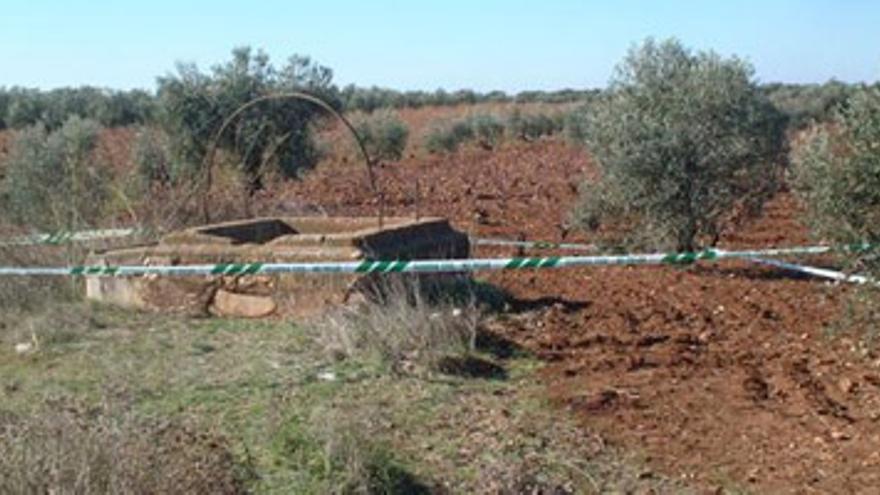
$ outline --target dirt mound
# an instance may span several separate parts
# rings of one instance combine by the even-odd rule
[[[643,453],[650,463],[670,475],[685,477],[708,489],[744,487],[773,492],[870,492],[880,485],[880,364],[875,355],[857,353],[853,341],[824,338],[823,329],[839,313],[846,289],[742,263],[727,263],[689,267],[625,267],[492,273],[486,277],[521,301],[500,327],[503,333],[550,363],[543,372],[552,398],[583,420],[584,426],[629,449]],[[591,173],[590,158],[580,150],[555,140],[535,143],[509,143],[495,152],[471,149],[451,156],[412,157],[378,172],[388,202],[386,214],[443,215],[472,234],[558,241],[583,239],[567,229],[566,218],[580,181]],[[275,206],[321,205],[325,212],[337,214],[377,214],[378,205],[360,169],[338,165],[320,168],[303,182],[287,189]],[[770,205],[763,218],[724,238],[723,246],[793,245],[807,241],[807,232],[796,220],[797,203],[784,192]],[[511,255],[511,249],[482,248],[477,255]]]

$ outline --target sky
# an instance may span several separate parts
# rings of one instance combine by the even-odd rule
[[[531,1],[513,0],[378,0],[244,1],[0,0],[0,86],[54,87],[88,85],[121,89],[154,89],[156,77],[172,72],[177,61],[196,63],[202,70],[226,60],[234,47],[246,45],[264,49],[279,66],[292,54],[307,55],[334,70],[334,83],[407,89],[544,90],[604,87],[614,68],[630,47],[650,36],[661,39],[674,36],[693,49],[711,49],[726,56],[735,54],[753,63],[760,82],[823,82],[833,78],[848,82],[872,82],[880,78],[880,2],[873,0],[744,0],[740,1],[558,0]]]

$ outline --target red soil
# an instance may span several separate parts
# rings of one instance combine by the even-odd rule
[[[512,293],[528,310],[505,315],[496,329],[549,363],[543,372],[552,399],[615,444],[640,453],[661,473],[691,479],[699,487],[711,491],[724,487],[743,487],[761,492],[872,493],[880,484],[880,360],[871,352],[861,352],[853,338],[826,338],[824,329],[838,318],[848,289],[741,263],[726,263],[688,267],[622,267],[491,273],[485,278]],[[421,188],[420,214],[448,216],[458,227],[476,235],[561,241],[578,182],[590,172],[590,160],[583,151],[552,140],[538,143],[510,143],[496,152],[468,149],[454,155],[412,158],[381,170],[379,176],[388,201],[387,214],[414,214],[416,181]],[[279,201],[286,206],[322,205],[328,213],[376,214],[377,203],[360,168],[325,166],[286,190]],[[724,239],[722,246],[767,246],[805,243],[808,233],[795,219],[797,204],[784,192],[768,208],[763,217]],[[480,248],[478,255],[510,255],[511,250]]]

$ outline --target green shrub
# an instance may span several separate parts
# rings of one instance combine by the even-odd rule
[[[743,211],[755,213],[775,189],[780,169],[780,155],[783,149],[785,119],[763,96],[752,78],[753,67],[737,58],[725,59],[712,52],[693,53],[674,39],[660,43],[649,40],[632,50],[620,65],[606,95],[592,104],[584,119],[585,142],[597,160],[602,175],[600,183],[585,185],[575,217],[583,227],[595,228],[610,221],[622,221],[627,230],[619,241],[690,251],[706,244],[713,244],[732,217],[731,212],[739,202]]]
[[[388,111],[381,111],[364,118],[356,125],[356,129],[363,141],[368,153],[372,159],[394,161],[402,158],[408,140],[409,130],[405,124],[395,113]]]
[[[814,127],[793,153],[792,179],[796,190],[807,206],[807,221],[817,236],[837,243],[880,242],[880,88],[859,90],[835,115],[831,125]],[[858,256],[858,267],[880,275],[877,250]]]
[[[0,186],[6,205],[7,219],[29,227],[50,231],[61,229],[77,229],[95,225],[102,217],[109,192],[108,168],[99,162],[95,152],[100,126],[94,121],[73,116],[66,121],[60,129],[51,133],[40,123],[19,133],[12,145],[6,164],[6,175]]]
[[[216,134],[223,122],[245,103],[262,96],[293,91],[306,91],[329,102],[333,106],[340,107],[331,84],[332,71],[304,57],[292,56],[283,68],[277,69],[271,64],[268,56],[262,52],[253,53],[250,48],[240,48],[233,51],[232,61],[213,67],[210,73],[203,73],[193,65],[178,65],[177,73],[159,79],[159,98],[163,128],[173,140],[175,154],[179,160],[196,165],[201,164]],[[267,101],[242,113],[218,141],[218,148],[230,156],[248,178],[249,193],[262,188],[262,169],[265,164],[274,164],[286,177],[295,177],[315,163],[317,156],[309,124],[325,114],[314,103],[291,99]]]
[[[488,149],[494,149],[500,144],[504,137],[505,128],[502,120],[493,114],[480,113],[472,115],[468,118],[475,137],[483,148]]]
[[[460,145],[473,139],[474,137],[474,131],[470,122],[464,119],[461,119],[434,125],[428,132],[424,145],[427,151],[431,153],[448,152],[453,152],[457,150]]]
[[[562,130],[563,126],[563,121],[562,114],[555,115],[550,115],[542,113],[532,113],[524,114],[518,108],[510,116],[507,123],[507,127],[511,136],[527,141],[533,141],[545,136],[552,135]]]

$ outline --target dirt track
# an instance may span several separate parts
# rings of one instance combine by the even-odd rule
[[[688,478],[710,492],[722,487],[780,493],[875,493],[880,483],[880,360],[875,353],[860,353],[852,339],[825,337],[825,329],[843,309],[845,289],[744,264],[726,263],[686,268],[646,267],[493,273],[487,279],[509,291],[531,309],[510,314],[494,329],[534,352],[549,363],[544,372],[550,396],[566,410],[581,417],[585,427],[632,451],[641,452],[660,473]],[[590,171],[589,158],[583,151],[557,142],[507,144],[501,151],[465,150],[453,156],[411,158],[379,172],[388,200],[388,214],[415,214],[416,178],[422,195],[418,208],[423,215],[450,216],[459,228],[478,235],[561,241],[578,182]],[[378,201],[368,192],[362,170],[330,165],[320,169],[273,201],[275,207],[302,208],[317,204],[329,213],[376,214]],[[794,219],[795,202],[784,193],[773,202],[764,217],[723,241],[722,246],[762,246],[796,244],[806,240],[806,232]],[[486,248],[477,254],[512,254],[511,250]]]

